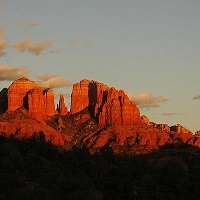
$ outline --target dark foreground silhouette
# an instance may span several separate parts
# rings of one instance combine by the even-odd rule
[[[152,199],[199,199],[200,195],[200,149],[188,146],[166,146],[158,151],[148,154],[131,157],[120,155],[115,155],[107,149],[102,150],[102,152],[92,155],[85,149],[75,149],[71,151],[65,151],[54,146],[50,143],[45,143],[42,137],[39,142],[34,139],[20,141],[13,138],[6,138],[0,135],[0,200],[5,199],[34,199],[53,200],[57,199],[78,200],[121,200]]]

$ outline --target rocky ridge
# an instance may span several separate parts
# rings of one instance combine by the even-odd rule
[[[192,132],[178,124],[174,126],[170,127],[166,124],[158,124],[149,121],[148,117],[140,116],[140,112],[135,103],[130,101],[127,95],[122,90],[118,90],[93,80],[83,80],[74,84],[71,97],[71,109],[69,112],[64,101],[64,96],[60,95],[59,104],[55,110],[54,95],[52,88],[42,88],[32,81],[24,77],[13,82],[9,88],[5,89],[0,92],[0,122],[0,133],[8,137],[12,136],[21,139],[34,137],[48,141],[67,149],[71,149],[75,146],[80,148],[85,147],[89,149],[91,154],[109,148],[115,153],[130,154],[136,154],[145,153],[157,149],[161,146],[168,144],[188,144],[194,146],[200,147],[200,141],[199,137],[193,135]]]

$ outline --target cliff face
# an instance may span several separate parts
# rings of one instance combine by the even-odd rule
[[[83,80],[74,85],[73,88],[71,100],[71,113],[73,114],[78,112],[86,108],[88,108],[92,117],[93,117],[102,128],[108,125],[127,125],[125,126],[141,123],[140,112],[135,103],[130,101],[125,93],[121,90],[119,91],[114,88],[111,88],[101,83],[95,81]]]
[[[147,125],[151,127],[154,127],[169,133],[172,132],[170,133],[183,134],[191,134],[192,136],[192,132],[184,127],[180,124],[174,125],[170,127],[169,125],[165,124],[159,124],[149,121],[149,120],[146,116],[142,115],[144,116],[141,116],[142,122]]]
[[[20,139],[34,137],[38,138],[43,137],[46,141],[50,141],[56,145],[61,145],[68,149],[75,147],[87,147],[91,153],[97,152],[108,147],[115,153],[134,154],[146,153],[167,144],[181,144],[185,143],[194,146],[200,147],[200,138],[198,134],[196,138],[191,132],[179,124],[171,127],[166,124],[157,124],[151,121],[145,116],[140,117],[140,112],[135,103],[130,101],[127,95],[122,91],[95,81],[83,80],[74,84],[71,98],[71,112],[68,111],[64,101],[64,96],[60,94],[59,104],[56,113],[54,101],[54,93],[52,89],[43,89],[33,82],[24,77],[13,82],[8,89],[3,89],[0,93],[0,134],[7,136],[13,136]]]
[[[17,80],[16,80],[9,86],[7,95],[8,99],[8,107],[7,111],[13,111],[23,106],[25,106],[27,109],[28,105],[27,92],[31,89],[38,86],[35,83],[24,77],[21,78]]]
[[[7,111],[14,111],[19,108],[23,107],[27,109],[30,113],[31,114],[36,117],[38,116],[47,115],[55,115],[54,94],[52,89],[45,89],[45,90],[40,87],[34,82],[24,77],[20,78],[20,79],[16,80],[9,86],[7,95],[8,101],[8,107]]]
[[[64,97],[61,93],[60,95],[59,103],[58,107],[58,111],[60,115],[64,115],[68,113],[68,110],[65,104],[64,99]]]
[[[96,81],[83,80],[73,85],[73,88],[71,98],[71,113],[73,114],[78,112],[88,107],[90,108],[92,114],[94,115],[94,108],[96,104],[97,104],[101,105],[105,103],[107,92],[110,88],[107,86],[101,83],[96,82]]]
[[[107,93],[107,97],[105,103],[99,107],[98,103],[96,110],[99,112],[96,112],[97,116],[98,117],[100,126],[103,127],[109,125],[121,125],[128,126],[141,123],[140,113],[138,108],[135,103],[130,101],[125,93],[121,90],[119,91],[114,88],[111,88]]]
[[[28,96],[28,110],[31,114],[37,118],[38,117],[40,117],[46,115],[50,116],[55,114],[54,96],[53,90],[52,89],[48,89],[44,90],[40,87],[34,87],[33,89],[29,90],[27,94]]]

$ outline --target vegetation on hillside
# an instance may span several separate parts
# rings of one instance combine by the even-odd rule
[[[114,200],[157,199],[194,199],[200,197],[200,150],[193,147],[185,146],[176,147],[172,146],[165,147],[156,152],[149,154],[131,157],[120,155],[115,155],[107,149],[100,153],[92,155],[85,149],[74,149],[71,151],[65,151],[54,146],[50,143],[44,143],[42,136],[39,142],[34,139],[20,141],[13,138],[6,138],[0,135],[0,199],[50,199],[87,200]]]

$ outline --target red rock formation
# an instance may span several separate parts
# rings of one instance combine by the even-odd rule
[[[170,129],[170,130],[175,132],[179,134],[182,133],[187,133],[192,134],[192,132],[184,127],[180,124],[176,124],[178,125],[171,126]]]
[[[54,96],[52,89],[48,90],[44,90],[40,87],[35,87],[29,91],[28,94],[28,109],[31,115],[36,118],[41,120],[45,118],[43,117],[46,115],[54,115],[55,113]],[[49,93],[51,94],[48,94]]]
[[[121,90],[119,91],[114,88],[111,88],[108,92],[107,100],[105,104],[102,106],[102,110],[99,115],[99,123],[101,127],[105,127],[104,126],[113,124],[118,125],[123,125],[127,126],[139,123],[141,123],[140,114],[139,110],[134,102],[132,102],[129,100],[127,95]]]
[[[142,117],[141,115],[142,122],[147,125],[153,127],[157,128],[163,131],[170,133],[171,129],[170,131],[170,126],[166,124],[157,124],[153,122],[150,122],[148,118],[147,117],[143,115]]]
[[[73,85],[73,88],[71,98],[71,113],[73,114],[78,112],[86,108],[87,107],[93,107],[97,104],[102,105],[103,102],[105,98],[104,96],[105,96],[106,91],[110,89],[109,87],[101,83],[99,83],[95,81],[85,80],[83,80]]]
[[[73,86],[71,109],[71,114],[65,115],[67,111],[64,101],[63,95],[60,95],[59,105],[58,110],[61,115],[57,115],[47,118],[46,115],[55,115],[54,94],[52,89],[46,89],[44,90],[33,82],[25,78],[14,81],[8,90],[8,111],[15,111],[3,113],[0,117],[0,134],[7,136],[14,135],[17,139],[35,137],[39,139],[44,136],[46,141],[50,141],[56,145],[66,145],[69,149],[74,146],[80,147],[87,146],[92,153],[99,151],[103,148],[111,148],[114,153],[122,153],[129,154],[146,153],[156,149],[166,144],[180,144],[185,143],[194,146],[200,147],[200,138],[193,135],[192,132],[179,125],[170,127],[166,124],[157,124],[151,121],[145,116],[140,117],[140,113],[135,103],[130,101],[127,95],[122,90],[118,90],[109,87],[101,83],[94,81],[83,80]],[[6,97],[7,91],[0,92],[0,106],[7,101]],[[32,119],[33,115],[37,120]],[[1,106],[0,111],[3,110]]]
[[[7,98],[8,96],[8,107],[7,111],[13,111],[23,106],[27,107],[27,99],[26,95],[29,90],[37,86],[34,82],[24,77],[20,78],[21,79],[16,80],[9,86],[8,91]]]
[[[58,110],[59,114],[64,115],[68,113],[68,110],[65,104],[64,100],[64,96],[61,94],[60,93],[59,105],[58,106]]]
[[[44,102],[43,89],[40,87],[35,87],[29,91],[28,94],[28,109],[30,113],[33,113],[44,114]]]
[[[49,89],[45,89],[43,92],[44,98],[44,109],[45,107],[44,113],[47,115],[54,115],[55,113],[55,108],[54,97],[54,93],[52,89],[53,88],[47,88]]]
[[[146,150],[150,151],[173,141],[171,139],[169,135],[169,134],[156,128],[149,128],[149,127],[145,125],[141,126],[142,125],[136,125],[131,129],[124,126],[118,126],[110,126],[103,130],[98,133],[100,134],[91,133],[85,138],[82,140],[87,143],[87,146],[90,150],[90,152],[94,153],[109,145],[110,148],[116,153],[135,153],[139,152],[142,153],[146,152]]]
[[[73,87],[71,102],[71,113],[73,114],[82,110],[88,108],[90,112],[92,117],[99,123],[100,127],[104,127],[104,126],[113,124],[118,125],[132,125],[136,123],[141,123],[140,114],[139,110],[135,104],[129,100],[127,95],[121,90],[119,91],[114,88],[110,88],[106,85],[95,81],[83,80],[78,83],[76,83]]]
[[[12,112],[7,112],[0,116],[0,135],[4,135],[4,136],[8,137],[12,136],[18,139],[22,139],[26,138],[26,139],[30,138],[35,137],[38,139],[41,139],[40,136],[44,136],[45,141],[50,141],[55,145],[64,145],[64,141],[62,135],[51,127],[46,124],[47,123],[42,123],[32,118],[30,118],[29,113],[27,110],[23,109],[19,109]]]
[[[7,111],[13,111],[23,106],[29,111],[32,116],[41,118],[44,115],[54,115],[55,113],[54,94],[52,89],[46,89],[44,90],[32,81],[24,77],[21,78],[13,82],[8,89],[8,95],[7,93],[8,99],[8,107]]]
[[[200,135],[200,131],[196,131],[195,134],[195,136],[199,137]]]

